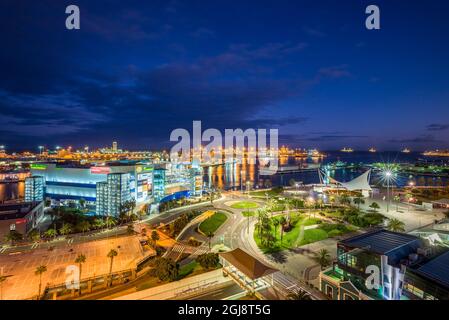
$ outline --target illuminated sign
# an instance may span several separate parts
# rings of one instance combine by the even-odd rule
[[[45,170],[47,169],[47,165],[43,164],[31,164],[30,167],[31,169],[38,170]]]
[[[91,174],[109,174],[111,171],[110,167],[91,167],[90,172],[91,170]]]
[[[15,222],[16,225],[26,223],[27,221],[28,220],[24,218],[22,219],[17,219]]]
[[[151,172],[155,169],[152,167],[145,166],[147,167],[143,167],[143,172]]]

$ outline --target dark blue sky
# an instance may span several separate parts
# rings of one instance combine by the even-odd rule
[[[11,149],[35,149],[39,145],[104,146],[114,140],[127,149],[153,149],[168,145],[170,131],[179,127],[191,130],[192,120],[202,120],[204,128],[280,128],[281,142],[300,147],[314,147],[330,150],[347,146],[366,149],[371,146],[389,150],[397,150],[406,146],[416,149],[449,147],[449,2],[444,0],[412,1],[309,0],[169,1],[39,1],[3,0],[0,5],[0,143]],[[65,6],[76,3],[81,9],[81,31],[65,30]],[[376,3],[381,9],[381,31],[368,31],[365,27],[365,7]]]

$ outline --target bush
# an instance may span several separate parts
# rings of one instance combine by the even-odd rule
[[[171,260],[170,259],[162,258],[157,258],[159,259],[155,260],[154,267],[150,272],[151,275],[157,277],[159,280],[164,281],[172,281],[177,280],[179,271],[179,265]]]
[[[207,253],[205,254],[199,255],[196,259],[196,260],[200,265],[203,268],[207,270],[216,268],[217,267],[219,263],[219,259],[218,254],[214,253]]]
[[[333,237],[339,236],[343,234],[343,232],[337,229],[335,229],[328,232],[328,237],[332,238]]]

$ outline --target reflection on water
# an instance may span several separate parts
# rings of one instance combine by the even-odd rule
[[[278,174],[271,176],[259,175],[259,165],[242,161],[242,164],[236,163],[232,163],[216,166],[205,167],[205,173],[204,180],[207,186],[226,190],[229,189],[245,189],[248,184],[252,188],[268,188],[272,186],[289,186],[293,180],[298,183],[311,184],[320,182],[318,170],[299,172]],[[409,154],[395,154],[381,153],[377,154],[363,153],[359,154],[355,153],[351,155],[334,153],[325,158],[301,158],[283,157],[279,159],[279,165],[284,166],[299,165],[305,163],[322,163],[324,164],[339,161],[343,161],[349,164],[353,163],[356,164],[361,163],[368,164],[376,162],[413,162],[417,160],[416,154],[414,157]],[[449,181],[448,177],[439,177],[399,174],[396,182],[397,186],[404,186],[412,181],[419,186],[449,186]],[[348,168],[331,170],[331,176],[337,180],[343,182],[352,180],[364,172],[367,168],[359,167],[354,168]],[[375,174],[371,174],[371,184],[377,184],[379,181],[379,176]]]
[[[25,190],[25,186],[24,182],[18,182],[13,183],[0,183],[0,202],[19,199],[24,197]]]

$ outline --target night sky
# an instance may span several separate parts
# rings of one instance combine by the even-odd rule
[[[204,128],[280,128],[281,142],[292,146],[333,150],[346,146],[365,150],[372,146],[382,150],[398,150],[406,146],[418,150],[449,146],[449,0],[410,1],[308,0],[250,0],[228,1],[215,0],[117,1],[40,1],[2,0],[0,6],[0,142],[10,150],[37,149],[38,144],[52,148],[56,145],[80,147],[87,145],[94,147],[109,145],[114,139],[125,149],[154,149],[170,146],[169,138],[171,130],[178,128],[192,129],[192,120],[201,120]],[[365,28],[365,7],[376,3],[381,9],[381,31],[370,31]],[[81,11],[81,31],[65,29],[65,6],[77,4]]]

